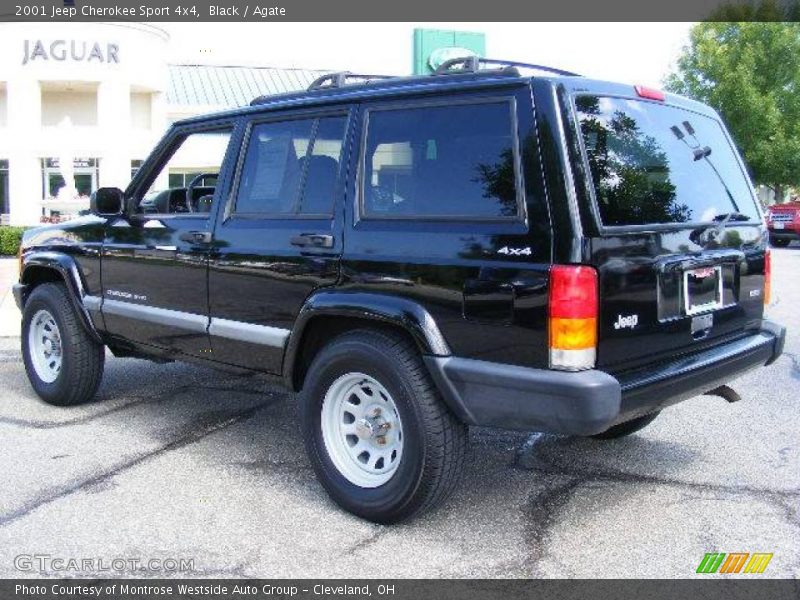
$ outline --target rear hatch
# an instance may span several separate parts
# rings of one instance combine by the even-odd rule
[[[660,100],[582,92],[573,96],[580,150],[587,177],[584,185],[591,214],[583,219],[598,225],[588,241],[589,262],[599,270],[600,310],[598,329],[598,366],[614,372],[700,350],[746,334],[746,330],[756,328],[763,313],[764,257],[765,248],[762,218],[742,163],[718,117],[707,108],[682,100]]]

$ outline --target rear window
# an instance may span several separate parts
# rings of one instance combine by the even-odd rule
[[[719,122],[703,115],[670,106],[628,99],[580,95],[575,101],[601,219],[605,226],[621,226],[722,221],[757,222],[758,214],[748,183]]]

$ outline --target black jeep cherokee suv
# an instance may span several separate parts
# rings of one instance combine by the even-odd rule
[[[667,406],[705,392],[736,398],[725,384],[748,369],[773,363],[781,352],[786,331],[762,316],[769,297],[770,261],[764,222],[742,162],[718,115],[705,105],[645,88],[594,81],[550,68],[523,77],[526,65],[458,59],[421,78],[327,75],[304,92],[253,100],[251,107],[180,121],[171,128],[124,192],[106,187],[95,192],[91,216],[26,232],[21,253],[21,276],[14,293],[23,312],[22,343],[25,366],[34,390],[49,404],[70,405],[91,400],[101,379],[106,346],[116,356],[200,362],[214,366],[277,375],[299,395],[307,451],[322,485],[340,506],[377,522],[397,522],[437,504],[452,491],[464,464],[468,424],[613,439],[640,430]]]

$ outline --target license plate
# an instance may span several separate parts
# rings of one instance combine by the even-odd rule
[[[721,267],[715,266],[688,270],[684,272],[684,293],[685,311],[687,315],[692,315],[721,308],[722,304],[722,284]]]
[[[778,230],[782,230],[785,228],[785,224],[782,222],[773,222],[772,227],[773,225],[773,229]]]

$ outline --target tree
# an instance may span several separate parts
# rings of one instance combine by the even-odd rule
[[[721,114],[751,171],[755,183],[767,185],[773,189],[778,201],[782,201],[784,187],[800,185],[800,22],[764,22],[778,20],[782,10],[771,0],[767,0],[759,6],[740,11],[729,9],[718,14],[717,18],[758,19],[763,22],[704,22],[692,27],[690,41],[679,58],[676,71],[668,76],[665,83],[667,89],[711,105]]]

